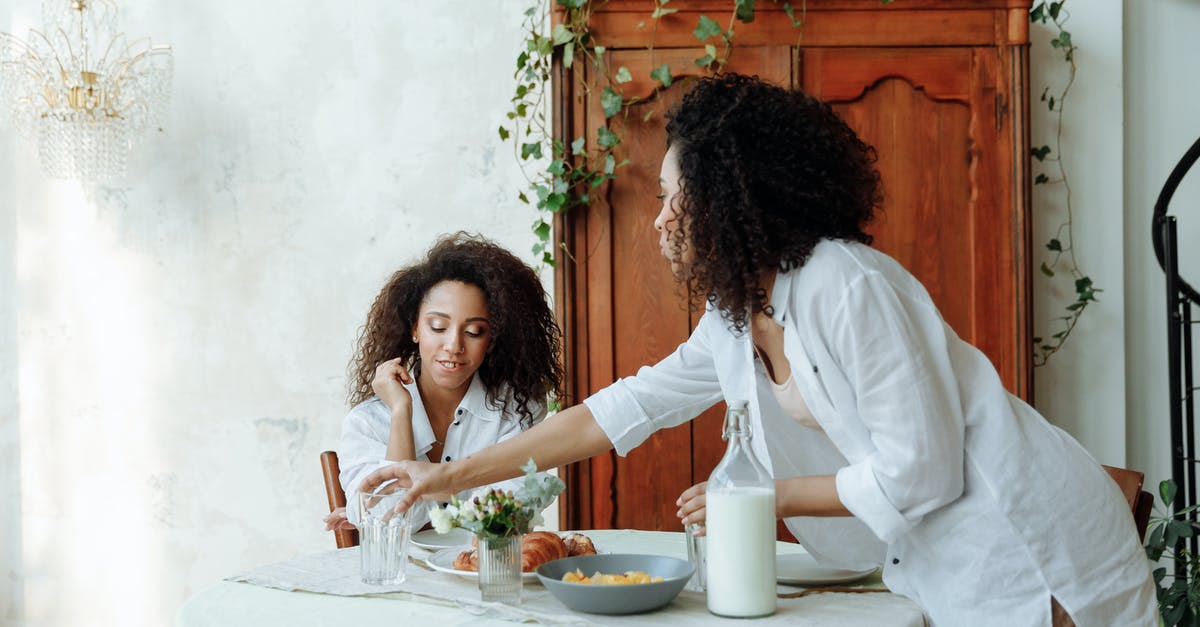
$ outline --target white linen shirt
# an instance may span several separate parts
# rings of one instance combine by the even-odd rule
[[[922,285],[890,257],[862,244],[826,240],[817,245],[805,266],[777,275],[771,298],[774,318],[784,329],[784,351],[800,391],[828,440],[782,415],[760,366],[754,366],[750,333],[735,333],[717,311],[707,310],[690,338],[666,359],[593,395],[584,401],[622,456],[656,431],[688,421],[720,399],[748,399],[755,436],[751,444],[777,478],[836,472],[838,498],[887,545],[883,577],[889,588],[918,602],[937,626],[1049,625],[1052,594],[1078,625],[1157,625],[1154,585],[1125,500],[1102,468],[1076,441],[1005,390],[988,357],[958,337],[943,320]],[[819,518],[790,518],[786,522],[793,535],[822,561],[853,563],[864,558],[862,545],[829,543],[837,536],[811,523]],[[843,457],[833,469],[827,442]],[[854,539],[856,530],[842,526],[841,532]]]
[[[366,476],[378,468],[400,461],[385,459],[391,424],[390,408],[379,397],[373,397],[355,406],[345,417],[338,452],[340,471],[339,479],[347,499],[347,517],[352,524],[358,525],[357,497],[358,487]],[[486,387],[476,373],[455,414],[455,419],[448,428],[440,461],[458,460],[489,446],[513,437],[522,431],[520,416],[506,406],[498,409],[488,404]],[[415,382],[404,386],[412,396],[412,426],[416,459],[426,461],[436,439]],[[515,491],[524,481],[523,476],[480,488],[464,491],[455,496],[464,501],[476,491],[494,488]],[[546,417],[546,409],[544,403],[531,401],[534,425]],[[415,530],[427,522],[427,513],[422,511],[413,523]],[[503,398],[509,397],[505,388]]]

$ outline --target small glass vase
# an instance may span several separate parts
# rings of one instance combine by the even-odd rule
[[[514,605],[520,604],[522,581],[521,535],[497,538],[480,535],[478,539],[478,561],[479,575],[478,579],[482,602],[498,602]]]

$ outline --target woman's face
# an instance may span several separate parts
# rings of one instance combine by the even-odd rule
[[[664,157],[660,171],[660,193],[658,197],[662,202],[662,209],[653,224],[660,235],[660,247],[662,255],[671,263],[672,272],[677,276],[683,276],[694,260],[694,254],[688,242],[678,210],[678,197],[681,185],[676,148],[670,147]],[[682,243],[682,250],[677,249]],[[681,239],[680,232],[685,233]]]
[[[421,378],[442,388],[453,389],[466,388],[483,361],[491,342],[491,334],[487,301],[481,289],[476,286],[456,281],[443,281],[430,289],[421,304],[414,330],[414,339],[418,344],[421,361]]]

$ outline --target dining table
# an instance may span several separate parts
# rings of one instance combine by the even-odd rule
[[[426,561],[431,552],[413,546],[403,583],[375,587],[360,582],[357,546],[297,557],[236,574],[195,593],[177,610],[176,627],[251,627],[345,625],[360,627],[379,625],[477,625],[510,627],[516,622],[552,625],[618,625],[668,627],[672,625],[758,625],[924,627],[928,624],[920,608],[908,598],[886,591],[877,572],[845,584],[809,586],[777,585],[778,607],[773,615],[755,619],[722,618],[708,613],[703,592],[685,588],[669,605],[655,611],[633,615],[585,614],[568,609],[535,579],[525,580],[519,605],[481,602],[476,579],[432,568]],[[658,555],[687,559],[684,533],[621,529],[584,531],[600,552]],[[777,555],[784,556],[805,553],[799,544],[778,542]]]

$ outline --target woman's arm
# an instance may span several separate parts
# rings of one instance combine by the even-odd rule
[[[365,478],[359,489],[372,490],[383,482],[395,479],[409,489],[398,505],[398,511],[405,511],[423,496],[429,498],[446,498],[459,491],[512,478],[521,474],[520,466],[532,458],[539,468],[550,468],[581,460],[611,450],[612,444],[585,404],[581,404],[559,412],[518,436],[481,450],[463,459],[439,464],[411,461],[404,461],[378,469]]]

